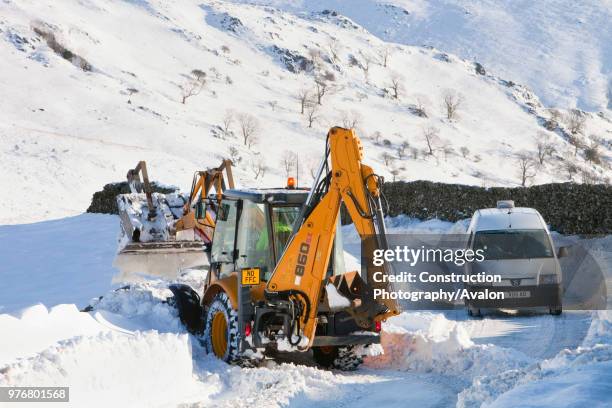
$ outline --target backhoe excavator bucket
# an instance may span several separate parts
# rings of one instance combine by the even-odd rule
[[[113,264],[120,272],[113,277],[113,282],[122,282],[139,281],[143,276],[155,276],[170,279],[176,278],[180,271],[187,269],[196,269],[207,268],[209,262],[202,241],[170,241],[168,242],[157,242],[131,243],[125,246],[116,256]]]
[[[122,234],[120,239],[119,250],[113,264],[120,271],[112,280],[117,281],[129,281],[140,280],[139,275],[175,278],[182,269],[207,267],[209,262],[206,251],[206,243],[197,235],[186,230],[177,237],[175,225],[183,215],[188,198],[179,193],[164,194],[152,192],[145,162],[141,160],[135,168],[128,171],[127,178],[131,193],[117,196],[117,205],[121,223]]]
[[[186,199],[179,194],[165,194],[153,193],[150,200],[142,193],[118,195],[117,200],[122,229],[120,248],[112,265],[120,271],[112,280],[122,282],[139,280],[139,275],[157,276],[171,279],[176,277],[180,271],[186,269],[207,267],[209,262],[206,251],[206,243],[194,234],[181,234],[181,239],[177,239],[173,226],[181,213]],[[149,209],[148,202],[152,202],[155,209],[155,215],[151,216]]]

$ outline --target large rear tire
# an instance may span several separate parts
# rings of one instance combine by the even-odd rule
[[[313,347],[313,357],[316,363],[323,368],[334,369],[345,371],[355,371],[363,362],[363,358],[361,355],[354,353],[354,346],[344,346],[340,347],[329,346],[325,347]]]
[[[237,311],[233,309],[230,301],[226,294],[221,292],[214,297],[207,309],[204,336],[204,342],[207,352],[224,361],[230,363],[239,359],[239,352],[240,338],[238,330],[238,316]]]

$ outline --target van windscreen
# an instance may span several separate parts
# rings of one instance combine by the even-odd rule
[[[547,234],[545,230],[491,230],[489,231],[476,231],[473,250],[483,249],[485,260],[514,259],[545,258],[553,258],[553,252]]]

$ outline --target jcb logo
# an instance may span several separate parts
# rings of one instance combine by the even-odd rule
[[[299,253],[297,259],[297,264],[295,270],[295,274],[298,276],[303,276],[305,271],[305,267],[308,259],[308,254],[310,247],[311,238],[311,234],[308,234],[305,242],[300,244]]]

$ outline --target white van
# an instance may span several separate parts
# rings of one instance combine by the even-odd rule
[[[484,261],[468,263],[465,270],[465,274],[476,274],[484,272],[488,275],[498,275],[501,281],[489,284],[473,285],[466,284],[466,288],[472,291],[495,291],[504,293],[504,300],[471,300],[466,303],[469,315],[480,315],[481,308],[508,308],[512,309],[540,307],[547,307],[551,314],[558,315],[562,312],[561,293],[561,270],[551,237],[544,220],[538,211],[532,208],[516,208],[512,200],[497,202],[497,208],[482,209],[475,212],[468,230],[468,248],[475,250],[484,249]],[[566,248],[560,248],[558,256],[564,256]]]

